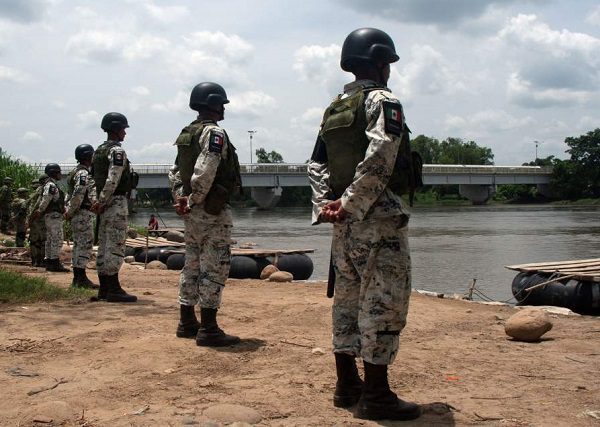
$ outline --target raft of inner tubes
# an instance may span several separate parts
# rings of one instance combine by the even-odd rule
[[[596,282],[578,280],[573,278],[569,278],[547,284],[527,292],[527,289],[551,280],[552,275],[548,273],[531,273],[521,272],[513,279],[512,286],[512,292],[519,305],[547,305],[565,307],[579,314],[596,315],[600,315],[600,283]]]
[[[179,253],[173,253],[174,248],[149,248],[146,259],[146,250],[139,248],[127,248],[125,255],[130,256],[134,256],[135,262],[149,262],[157,260],[163,263],[171,270],[181,270],[185,262],[185,254]],[[261,272],[265,266],[271,264],[275,261],[274,257],[256,257],[237,255],[233,255],[231,261],[229,276],[230,278],[247,279],[259,279]],[[309,279],[313,272],[314,267],[311,258],[304,254],[284,254],[277,257],[277,266],[279,270],[288,272],[292,274],[295,280],[305,280]]]

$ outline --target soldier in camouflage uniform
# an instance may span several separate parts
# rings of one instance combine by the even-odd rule
[[[46,174],[42,174],[38,179],[32,181],[33,194],[29,197],[27,209],[27,221],[29,225],[29,234],[30,254],[33,267],[44,267],[46,232],[45,222],[42,218],[34,219],[33,215],[38,208],[42,197],[44,186],[49,178]]]
[[[180,320],[176,335],[183,338],[196,338],[196,345],[216,347],[232,345],[241,341],[238,337],[229,335],[219,328],[216,317],[221,303],[222,291],[229,272],[231,252],[232,213],[228,203],[231,196],[241,190],[241,180],[236,152],[225,131],[216,123],[224,119],[224,104],[229,103],[224,89],[216,83],[204,82],[195,86],[190,97],[190,108],[198,112],[198,118],[183,129],[175,144],[178,150],[176,162],[169,175],[176,202],[176,211],[184,217],[186,247],[185,264],[181,273],[179,294]],[[201,323],[197,320],[194,309],[196,305],[200,306]]]
[[[27,228],[27,208],[28,190],[25,188],[19,188],[17,191],[17,198],[12,203],[11,207],[12,215],[11,220],[15,228],[16,233],[15,236],[15,246],[20,247],[24,247]]]
[[[344,93],[338,96],[326,110],[309,167],[309,178],[313,192],[313,223],[333,222],[332,261],[335,278],[335,297],[333,305],[333,344],[338,378],[334,395],[334,406],[349,407],[357,404],[356,417],[373,420],[382,419],[405,420],[420,417],[420,408],[417,404],[399,399],[389,388],[387,376],[388,366],[397,356],[400,333],[405,326],[411,289],[411,266],[407,234],[408,212],[400,195],[409,191],[412,173],[411,152],[401,104],[386,86],[390,73],[390,64],[399,59],[392,40],[385,32],[371,28],[361,28],[349,34],[342,47],[341,68],[355,74],[356,80],[344,86]],[[355,356],[363,358],[365,378],[363,385],[357,370]]]
[[[8,234],[9,223],[11,214],[12,192],[11,188],[13,181],[13,179],[9,177],[5,177],[3,180],[3,185],[0,189],[0,232]]]
[[[43,188],[42,196],[37,210],[32,213],[32,220],[37,220],[43,216],[46,228],[45,261],[46,270],[54,272],[65,272],[70,271],[62,265],[59,258],[63,242],[63,229],[64,201],[64,193],[56,184],[61,178],[61,170],[59,165],[55,163],[48,163],[45,168],[45,172],[49,178]]]
[[[110,302],[136,302],[138,297],[126,293],[121,286],[118,275],[123,262],[128,221],[128,196],[132,185],[131,168],[126,153],[121,144],[125,137],[128,124],[127,119],[122,113],[112,112],[104,115],[100,126],[107,134],[107,140],[96,149],[92,160],[94,181],[96,186],[97,201],[91,209],[99,214],[98,243],[98,250],[96,263],[100,286],[98,293],[98,299]]]
[[[94,180],[89,171],[91,166],[94,149],[91,145],[83,144],[76,147],[75,152],[75,157],[79,164],[74,170],[70,172],[67,180],[69,192],[67,198],[67,209],[64,218],[70,222],[73,235],[73,249],[72,254],[73,276],[72,287],[99,289],[98,285],[94,284],[86,275],[86,267],[91,258],[94,238],[93,222],[94,214],[91,209],[96,200],[96,192]]]

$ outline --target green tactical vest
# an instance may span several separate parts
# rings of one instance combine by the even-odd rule
[[[227,157],[221,159],[212,185],[205,199],[205,208],[206,212],[215,215],[219,214],[225,204],[229,202],[231,196],[241,192],[241,180],[239,163],[235,148],[225,133],[227,144]],[[201,151],[199,140],[203,130],[207,124],[214,124],[214,122],[196,120],[183,129],[175,144],[178,150],[176,162],[179,168],[180,177],[183,185],[183,195],[187,196],[191,194],[191,178],[193,174],[196,161]]]
[[[57,212],[61,214],[63,214],[65,209],[65,197],[64,190],[63,192],[57,184],[56,187],[58,189],[59,193],[59,198],[56,200],[52,200],[49,204],[44,213]]]
[[[364,160],[366,152],[370,142],[365,132],[367,125],[365,106],[365,98],[369,92],[378,88],[369,87],[342,99],[340,95],[325,111],[319,135],[325,143],[328,167],[330,174],[330,185],[336,199],[342,196],[345,190],[353,181],[357,165]],[[388,182],[388,187],[395,193],[399,195],[411,193],[419,186],[418,177],[420,170],[416,171],[419,155],[411,152],[408,127],[404,124],[405,128],[402,137],[393,172]]]
[[[74,192],[75,186],[75,176],[77,172],[83,169],[88,169],[83,165],[78,163],[77,167],[70,172],[67,179],[69,197],[72,197]],[[90,209],[92,204],[89,198],[89,192],[87,189],[82,202],[79,209]]]
[[[100,194],[106,182],[108,175],[110,161],[108,157],[109,151],[112,147],[116,146],[118,143],[114,141],[107,141],[100,145],[95,151],[92,164],[92,171],[98,196]],[[132,177],[129,159],[126,159],[125,167],[113,195],[126,195],[132,189]]]
[[[41,185],[37,188],[36,188],[34,192],[30,197],[28,201],[28,216],[30,215],[39,208],[39,204],[41,200],[43,192],[43,187],[45,186],[45,182],[44,185]]]

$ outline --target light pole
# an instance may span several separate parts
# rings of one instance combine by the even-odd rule
[[[535,147],[535,161],[537,161],[538,157],[538,145],[542,143],[536,140],[534,141]]]
[[[253,158],[253,153],[252,144],[253,134],[254,134],[258,131],[254,130],[248,130],[250,145],[250,164],[252,168]]]

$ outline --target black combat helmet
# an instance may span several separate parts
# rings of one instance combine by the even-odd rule
[[[102,120],[101,125],[102,130],[106,132],[117,132],[121,130],[129,127],[127,119],[123,114],[116,112],[110,112],[105,114]]]
[[[399,56],[396,54],[394,44],[390,36],[386,33],[378,29],[372,28],[361,28],[351,32],[346,38],[342,47],[341,60],[340,64],[342,69],[349,72],[353,71],[354,65],[358,62],[367,62],[374,63],[378,62],[393,63],[399,60]]]
[[[189,105],[191,109],[198,111],[203,107],[206,107],[213,110],[218,108],[225,104],[229,103],[225,90],[221,85],[211,82],[204,82],[196,85],[193,89],[191,93]]]
[[[26,195],[28,194],[28,190],[25,188],[18,188],[17,190],[17,194],[20,195]]]
[[[59,165],[55,163],[50,163],[45,166],[45,170],[44,171],[46,175],[51,176],[54,174],[59,173],[61,173],[61,169]]]
[[[80,162],[86,160],[91,160],[94,153],[94,149],[91,145],[87,144],[82,144],[78,146],[77,146],[75,150],[75,156],[76,160]]]
[[[3,183],[6,184],[11,184],[13,183],[13,179],[10,177],[6,177],[3,179]]]

